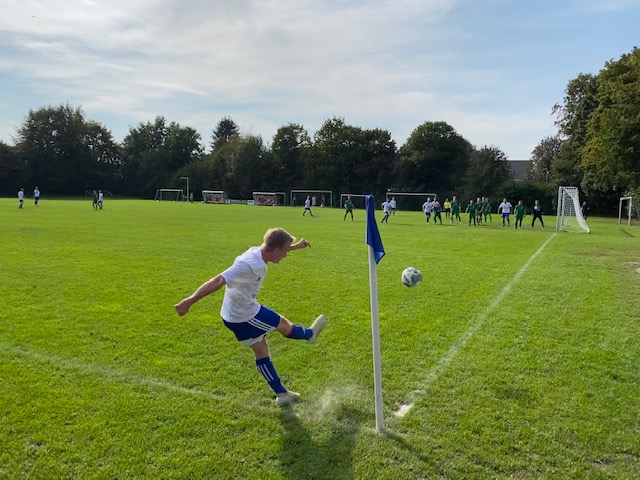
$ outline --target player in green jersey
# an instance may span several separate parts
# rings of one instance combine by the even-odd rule
[[[514,209],[516,218],[515,226],[516,230],[518,228],[522,228],[522,223],[525,213],[525,207],[522,200],[519,200],[517,205],[516,205]]]
[[[475,226],[477,225],[476,218],[476,205],[473,199],[471,199],[468,205],[465,213],[469,213],[469,226],[471,226],[471,222]]]
[[[460,212],[460,204],[457,198],[457,196],[453,196],[451,204],[451,210],[450,223],[453,223],[455,217],[457,219],[459,223],[461,223]]]
[[[491,210],[491,205],[489,197],[484,197],[484,207],[483,211],[484,219],[484,223],[487,223],[487,216],[488,216],[492,223]]]
[[[346,201],[345,202],[344,206],[345,208],[345,212],[343,220],[346,220],[347,215],[350,214],[351,216],[352,221],[354,220],[353,213],[353,203],[351,199],[351,196],[348,196]]]
[[[434,200],[433,204],[434,220],[434,224],[436,224],[438,219],[440,220],[441,226],[442,224],[442,220],[441,213],[442,209],[440,204],[438,200]]]
[[[478,225],[482,225],[482,219],[483,207],[484,205],[482,201],[482,197],[477,197],[475,205],[476,220]]]

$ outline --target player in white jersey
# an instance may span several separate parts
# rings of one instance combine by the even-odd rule
[[[294,237],[282,228],[273,228],[266,231],[262,245],[252,247],[235,259],[233,265],[203,284],[190,296],[177,303],[174,307],[178,315],[184,316],[193,304],[202,298],[217,291],[226,286],[220,314],[226,327],[234,333],[238,341],[253,350],[258,371],[277,395],[276,402],[278,406],[292,405],[298,400],[299,394],[288,390],[283,386],[270,359],[266,334],[275,330],[285,337],[298,340],[306,340],[310,343],[315,343],[326,322],[325,315],[318,316],[310,328],[293,324],[287,319],[258,302],[257,297],[266,276],[268,262],[279,263],[291,251],[311,247],[304,238],[293,244]]]
[[[389,201],[391,213],[395,216],[395,215],[397,204],[395,197],[392,197],[390,201]]]
[[[311,197],[309,196],[307,196],[305,200],[304,205],[303,216],[305,216],[308,211],[312,217],[313,215],[311,210],[312,202]]]
[[[381,205],[384,215],[383,220],[382,218],[381,223],[388,223],[388,219],[391,210],[390,203],[386,201],[381,204]]]
[[[502,219],[502,227],[505,227],[505,219],[509,227],[510,225],[510,219],[509,219],[512,208],[512,203],[508,202],[506,197],[504,197],[502,202],[499,206],[498,209],[498,213],[501,213]]]
[[[17,193],[19,201],[19,208],[21,209],[23,208],[24,200],[24,189],[21,188]]]
[[[40,192],[38,187],[35,187],[34,192],[34,202],[35,206],[38,206],[40,196]]]
[[[426,218],[426,222],[429,223],[433,207],[433,202],[432,202],[430,197],[427,197],[427,200],[423,203],[422,208],[422,209],[425,214]]]
[[[99,209],[102,209],[103,207],[104,199],[104,195],[102,191],[103,190],[99,190],[98,195],[98,205]]]

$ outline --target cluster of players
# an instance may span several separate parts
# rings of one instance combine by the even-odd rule
[[[25,195],[24,189],[22,187],[18,192],[17,194],[19,202],[19,209],[22,209],[24,205]],[[34,200],[34,204],[37,208],[39,202],[40,196],[40,191],[38,187],[35,187],[33,195]]]
[[[104,195],[101,189],[97,192],[93,189],[92,196],[92,205],[94,210],[102,209],[104,202]],[[25,193],[22,187],[17,194],[19,202],[19,209],[22,209],[24,207]],[[40,199],[41,193],[38,187],[35,187],[33,194],[34,204],[37,208]]]
[[[462,220],[461,215],[462,205],[454,195],[451,201],[447,197],[442,204],[436,198],[427,197],[421,208],[426,218],[427,223],[433,222],[443,224],[442,212],[451,225],[456,221],[461,224]],[[477,199],[471,199],[464,212],[468,215],[468,225],[481,225],[489,221],[493,222],[492,214],[493,210],[489,197],[477,197]],[[522,223],[527,209],[521,199],[514,207],[505,196],[497,209],[497,213],[501,215],[502,227],[511,227],[511,214],[515,215],[515,228],[522,228]],[[382,202],[383,217],[379,223],[388,223],[390,215],[395,215],[397,204],[395,196]],[[544,223],[542,215],[542,208],[539,200],[535,200],[531,209],[532,219],[531,228],[535,227],[535,223],[538,219],[544,229]],[[344,204],[345,211],[344,220],[350,215],[353,221],[353,201],[349,195]],[[311,213],[311,207],[305,203],[305,215],[307,210]]]

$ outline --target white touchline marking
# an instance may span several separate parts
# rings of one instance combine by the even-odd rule
[[[557,234],[557,232],[549,237],[542,245],[528,260],[521,268],[482,314],[477,317],[475,321],[471,326],[452,346],[440,359],[436,365],[429,371],[424,381],[420,387],[412,392],[411,396],[414,398],[424,394],[433,381],[435,381],[440,375],[449,365],[458,352],[482,325],[490,313],[497,307],[528,268],[533,261],[543,250],[547,245]],[[412,409],[414,400],[401,406],[394,412],[397,417],[403,417]]]
[[[147,376],[119,371],[108,367],[89,364],[75,360],[61,357],[57,355],[51,355],[33,351],[22,347],[13,346],[0,341],[0,351],[11,354],[32,359],[42,363],[47,363],[57,367],[105,377],[118,381],[133,384],[139,384],[168,390],[184,394],[209,398],[214,399],[221,399],[226,396],[203,391],[196,388],[190,388],[179,385]]]

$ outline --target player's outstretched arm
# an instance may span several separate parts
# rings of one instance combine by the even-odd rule
[[[208,281],[202,284],[191,296],[187,297],[173,306],[177,314],[181,316],[185,315],[193,304],[202,298],[217,291],[227,283],[221,275],[217,275]]]
[[[291,251],[306,248],[310,248],[311,246],[309,242],[303,238],[297,242],[289,246],[288,251]]]

